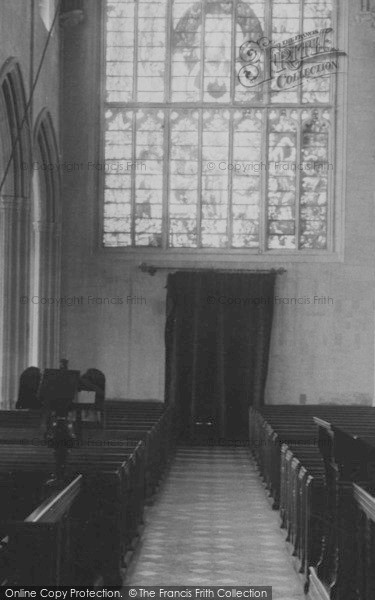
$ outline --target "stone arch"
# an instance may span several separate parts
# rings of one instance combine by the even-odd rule
[[[0,388],[2,408],[12,406],[15,401],[19,375],[26,366],[28,350],[28,311],[26,298],[29,290],[29,212],[31,143],[24,84],[20,66],[11,56],[0,69],[0,134],[1,138],[0,161]]]
[[[11,57],[4,64],[0,70],[1,122],[2,133],[6,133],[8,139],[7,156],[4,156],[5,162],[2,166],[3,177],[0,182],[0,194],[4,196],[8,190],[9,194],[19,198],[28,199],[29,195],[30,179],[29,172],[31,153],[31,140],[24,84],[20,67],[15,58]]]
[[[60,191],[61,186],[58,148],[52,119],[50,114],[46,108],[41,111],[36,122],[34,130],[33,157],[32,214],[32,234],[31,246],[32,250],[31,279],[30,297],[53,299],[58,298],[60,293],[61,217]],[[57,364],[59,347],[59,304],[52,302],[43,303],[39,301],[30,303],[30,361],[42,368],[51,367]]]

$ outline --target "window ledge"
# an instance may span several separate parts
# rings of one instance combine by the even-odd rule
[[[222,268],[227,265],[245,268],[250,266],[254,268],[254,264],[265,265],[263,264],[280,265],[287,263],[336,263],[343,262],[343,257],[336,252],[307,250],[303,251],[287,250],[283,251],[273,250],[261,253],[257,250],[250,250],[245,252],[241,250],[221,251],[214,249],[180,250],[159,250],[152,248],[100,247],[96,251],[96,255],[115,257],[126,263],[134,263],[138,266],[142,263],[159,267],[173,268],[203,266],[212,267],[218,264]]]

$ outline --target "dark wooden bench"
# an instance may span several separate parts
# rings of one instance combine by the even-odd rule
[[[26,428],[31,427],[41,427],[44,421],[44,415],[42,411],[30,410],[0,410],[0,427]]]
[[[71,476],[78,473],[83,475],[82,491],[73,515],[76,531],[74,551],[76,558],[75,583],[90,584],[100,573],[107,584],[121,584],[120,569],[142,522],[145,497],[153,493],[167,463],[174,444],[173,437],[173,408],[167,408],[162,404],[137,403],[130,401],[107,405],[107,426],[81,427],[81,435],[69,453],[67,475]],[[27,411],[4,411],[0,416],[0,481],[5,486],[14,485],[15,480],[22,481],[26,496],[30,495],[33,481],[44,482],[54,470],[53,452],[46,444],[44,433],[45,419],[42,413]],[[108,428],[109,423],[116,426],[112,429]]]
[[[285,529],[292,553],[299,563],[298,568],[305,578],[306,588],[308,587],[309,567],[319,564],[329,504],[326,482],[326,470],[318,444],[318,432],[314,416],[326,417],[343,427],[351,428],[355,425],[357,433],[375,435],[375,410],[370,407],[312,406],[289,406],[263,407],[258,411],[250,409],[249,426],[250,446],[266,486],[273,500],[273,508],[280,508],[281,524]]]
[[[321,556],[318,566],[311,566],[310,585],[312,597],[323,598],[327,600],[372,600],[375,596],[375,438],[375,434],[368,435],[368,428],[365,424],[354,421],[341,426],[339,418],[332,418],[330,422],[322,419],[316,419],[319,430],[319,446],[324,459],[328,495],[327,512],[321,547]]]
[[[120,430],[127,433],[136,432],[145,442],[147,459],[146,463],[147,495],[150,496],[154,493],[167,465],[175,447],[176,416],[174,407],[159,402],[141,401],[125,401],[106,402],[105,408],[104,429],[113,431]]]
[[[115,431],[119,431],[118,437],[123,439],[142,440],[145,444],[146,464],[145,462],[146,496],[150,497],[154,494],[174,449],[175,443],[174,411],[173,407],[166,407],[162,402],[138,401],[109,401],[105,403],[104,414],[104,428],[96,423],[82,423],[81,436],[90,437],[93,444],[97,437],[99,444],[107,434],[101,434],[101,430],[110,431],[110,436],[113,436]],[[10,443],[23,443],[30,438],[26,430],[30,428],[30,432],[37,445],[44,435],[45,419],[42,413],[37,411],[11,411],[0,411],[0,444],[2,439]],[[10,428],[17,431],[9,431]]]
[[[142,519],[143,498],[144,444],[135,440],[125,446],[93,448],[81,447],[72,449],[69,456],[68,475],[83,473],[82,493],[76,511],[76,521],[84,523],[85,537],[94,535],[94,531],[100,532],[97,537],[102,547],[91,551],[90,556],[86,558],[83,551],[79,553],[85,566],[81,573],[90,572],[90,563],[96,568],[109,584],[117,583],[121,580],[120,571],[125,555]],[[0,474],[10,476],[14,473],[27,479],[31,477],[39,481],[46,480],[54,468],[53,454],[48,447],[23,446],[2,444],[0,460]],[[90,578],[83,583],[91,583]]]
[[[358,594],[359,600],[370,600],[375,598],[375,554],[374,550],[375,546],[375,501],[374,486],[369,484],[367,490],[358,485],[354,484],[353,487],[356,539],[357,556],[355,574],[354,576],[357,583]]]
[[[249,414],[249,430],[250,446],[262,476],[270,493],[274,500],[274,507],[278,509],[280,490],[280,451],[282,444],[287,443],[304,446],[305,445],[317,445],[317,431],[314,422],[314,416],[320,416],[330,418],[331,415],[340,415],[340,424],[352,423],[354,418],[357,422],[369,427],[371,432],[371,420],[375,422],[375,410],[371,407],[315,405],[301,406],[281,405],[263,407],[257,410],[251,408]]]
[[[280,505],[281,526],[287,530],[287,540],[291,546],[292,554],[299,560],[299,571],[305,575],[307,583],[308,577],[308,565],[315,564],[319,557],[320,552],[325,505],[325,491],[324,466],[322,458],[316,446],[296,446],[284,444],[281,451],[281,482]]]
[[[82,476],[78,475],[62,489],[51,494],[24,518],[16,514],[12,505],[5,507],[2,501],[0,528],[2,540],[0,546],[0,585],[38,585],[57,586],[71,584],[74,568],[74,549],[71,514],[75,503],[81,492]]]

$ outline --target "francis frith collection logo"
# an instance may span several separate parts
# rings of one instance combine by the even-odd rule
[[[262,37],[255,41],[249,40],[242,44],[239,50],[239,60],[242,65],[238,74],[239,81],[245,87],[255,90],[264,83],[271,82],[272,91],[285,91],[301,85],[304,80],[328,76],[338,72],[340,57],[346,54],[333,47],[332,39],[333,29],[329,28],[319,29],[297,35],[274,45],[268,37]]]

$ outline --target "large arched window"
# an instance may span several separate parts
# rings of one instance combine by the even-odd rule
[[[194,2],[172,0],[107,0],[105,34],[106,78],[104,108],[104,158],[99,167],[103,173],[104,192],[103,241],[106,247],[152,247],[168,250],[221,249],[234,252],[333,251],[335,82],[339,58],[336,48],[335,0],[202,0]]]

